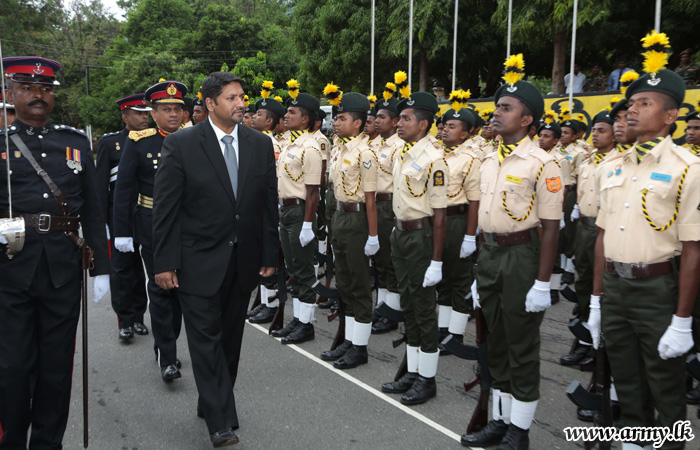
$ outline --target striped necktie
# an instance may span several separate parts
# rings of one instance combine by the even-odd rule
[[[340,139],[342,143],[346,145],[356,137],[354,136],[352,137],[341,137]]]
[[[403,161],[405,155],[415,144],[415,142],[411,143],[407,142],[405,142],[401,152],[401,160]]]
[[[594,156],[595,159],[594,160],[595,166],[599,166],[597,165],[605,158],[606,154],[595,153]]]
[[[459,147],[457,146],[452,146],[450,147],[445,147],[444,151],[446,155],[447,154],[451,153]]]
[[[386,143],[386,139],[382,138],[381,140],[381,144],[382,146]]]
[[[298,130],[291,130],[290,133],[290,144],[293,144],[296,140],[298,138],[303,134],[305,133],[305,130],[300,131]]]
[[[499,165],[501,165],[504,159],[510,155],[514,150],[517,146],[518,144],[505,145],[502,141],[499,145],[498,151]]]
[[[663,137],[658,137],[642,144],[638,144],[636,147],[637,157],[639,162],[641,162],[644,156],[652,150],[659,143],[665,138]]]
[[[689,148],[690,152],[697,156],[700,156],[700,145],[691,145]]]

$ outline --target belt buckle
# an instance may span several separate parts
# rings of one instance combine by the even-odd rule
[[[43,233],[48,233],[51,228],[51,215],[47,213],[41,213],[37,215],[37,231]]]
[[[494,246],[498,246],[499,245],[498,241],[498,237],[496,233],[487,233],[483,232],[484,239],[484,243],[487,245]]]
[[[615,272],[619,277],[627,279],[634,279],[633,268],[633,264],[628,263],[624,263],[613,261],[613,265]]]

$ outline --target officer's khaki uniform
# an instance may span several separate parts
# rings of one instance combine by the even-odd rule
[[[320,129],[310,135],[318,142],[322,155],[322,159],[325,164],[326,173],[323,173],[320,185],[319,196],[319,200],[317,210],[317,225],[319,229],[326,227],[327,229],[327,224],[326,217],[327,215],[325,202],[326,192],[328,188],[327,182],[328,183],[326,174],[329,170],[330,148],[331,150],[330,142]]]
[[[263,132],[263,134],[265,134],[270,137],[273,147],[276,162],[279,162],[279,158],[281,153],[281,147],[278,141],[274,136],[273,132],[269,130]]]
[[[331,173],[331,169],[336,162],[340,151],[340,142],[337,136],[333,134],[333,142],[329,152],[329,159],[327,164],[328,184],[328,188],[325,194],[325,204],[326,222],[330,233],[332,229],[332,219],[336,210],[336,202],[334,188],[334,182]]]
[[[337,158],[332,164],[331,175],[334,185],[335,198],[338,206],[332,220],[332,243],[336,259],[336,284],[346,308],[345,315],[354,318],[356,322],[369,324],[372,317],[372,300],[369,276],[369,259],[363,251],[369,235],[367,216],[365,205],[365,192],[376,192],[378,163],[374,154],[368,147],[362,137],[358,136],[340,144]],[[342,205],[346,204],[359,204],[359,211],[344,211]]]
[[[675,146],[670,137],[666,137],[639,162],[635,146],[606,161],[598,168],[600,180],[600,208],[596,224],[605,230],[604,243],[605,260],[618,263],[648,264],[668,262],[672,267],[671,273],[634,279],[605,271],[603,275],[603,295],[601,299],[602,328],[625,426],[659,426],[672,427],[674,422],[686,419],[684,358],[662,360],[657,349],[660,338],[667,329],[676,310],[678,281],[676,258],[680,255],[683,241],[700,241],[700,160],[683,148]],[[681,449],[684,443],[667,442],[663,449]],[[679,203],[677,199],[680,183],[686,170]],[[653,407],[659,415],[656,422]]]
[[[525,312],[525,297],[537,278],[540,254],[540,243],[537,230],[542,219],[560,221],[563,196],[562,172],[551,155],[543,151],[526,136],[499,166],[499,150],[487,156],[481,164],[481,197],[479,211],[479,224],[483,233],[503,234],[529,231],[531,241],[502,247],[492,241],[483,243],[478,254],[477,281],[481,305],[489,328],[488,345],[488,362],[493,388],[510,394],[520,401],[529,402],[539,399],[540,334],[539,327],[545,312],[533,313]]]
[[[391,235],[391,254],[399,288],[401,307],[405,315],[407,346],[418,347],[424,353],[436,353],[438,344],[438,331],[435,307],[435,287],[422,287],[425,273],[430,264],[433,253],[433,231],[431,219],[434,215],[434,209],[447,208],[447,182],[449,175],[448,168],[441,152],[434,147],[432,136],[428,134],[409,149],[403,156],[397,154],[393,171],[394,186],[393,209],[396,219],[403,221],[422,220],[423,228],[405,231],[398,225]]]
[[[577,193],[577,174],[578,168],[586,155],[586,151],[576,143],[573,143],[564,148],[560,148],[560,152],[569,162],[569,174],[571,181],[570,188],[566,195],[564,209],[565,228],[560,233],[560,250],[567,258],[571,258],[574,254],[576,224],[570,221],[570,216],[576,203]]]

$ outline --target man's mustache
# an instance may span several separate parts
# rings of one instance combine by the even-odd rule
[[[40,99],[38,99],[29,103],[28,106],[41,105],[47,107],[49,106],[48,103]]]

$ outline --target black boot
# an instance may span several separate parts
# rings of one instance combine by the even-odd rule
[[[596,352],[592,346],[585,346],[588,351],[585,357],[580,361],[579,365],[579,369],[584,372],[591,372],[595,370],[596,362]]]
[[[343,343],[338,346],[333,350],[326,351],[321,353],[320,358],[325,361],[335,361],[342,357],[352,346],[352,342],[346,339]]]
[[[485,428],[475,433],[462,435],[460,441],[464,446],[475,447],[486,447],[495,445],[501,442],[508,430],[508,425],[502,420],[490,420]]]
[[[383,384],[381,387],[381,391],[387,393],[405,393],[412,387],[416,380],[418,376],[418,374],[414,372],[406,372],[399,380]]]
[[[333,362],[334,367],[342,370],[354,368],[360,365],[368,363],[368,357],[367,346],[360,346],[352,345],[348,351],[340,358]]]
[[[271,336],[276,337],[283,337],[287,336],[292,333],[301,322],[296,318],[292,319],[285,327],[279,330],[275,330],[271,332]]]
[[[555,289],[550,289],[551,306],[552,305],[554,305],[558,303],[560,299],[559,296],[559,291]]]
[[[524,430],[516,426],[511,423],[503,440],[496,450],[529,450],[529,430]]]
[[[402,395],[400,400],[403,405],[415,405],[424,403],[436,396],[436,382],[435,377],[427,378],[419,375],[411,388],[407,392]]]
[[[272,308],[264,306],[259,313],[249,318],[249,323],[269,323],[273,321],[278,309],[277,307]]]
[[[129,342],[134,336],[134,334],[133,327],[127,327],[119,329],[119,339],[122,340]]]
[[[571,353],[560,358],[560,364],[564,366],[571,366],[579,364],[582,361],[589,355],[590,346],[585,346],[579,343],[577,343],[574,349]]]
[[[317,306],[321,309],[328,309],[337,304],[337,300],[335,299],[328,299],[327,301],[319,303]]]
[[[577,418],[582,421],[587,422],[593,422],[594,420],[595,412],[591,410],[585,409],[578,407],[577,410]]]
[[[371,333],[374,334],[381,334],[386,333],[390,331],[398,329],[398,323],[383,317],[382,316],[379,320],[373,323]]]
[[[254,316],[261,312],[265,307],[266,309],[266,305],[262,303],[261,303],[257,305],[257,306],[246,313],[246,317],[249,318]]]
[[[282,338],[282,344],[297,344],[312,340],[315,338],[315,333],[314,326],[310,323],[305,324],[301,322],[295,329],[292,333]]]

